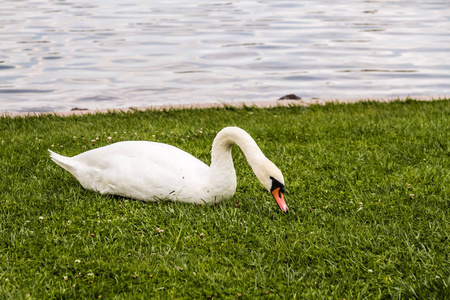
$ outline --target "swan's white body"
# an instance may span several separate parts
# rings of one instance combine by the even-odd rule
[[[72,157],[62,156],[49,150],[53,161],[73,175],[85,189],[97,191],[103,194],[113,194],[148,201],[156,201],[162,199],[193,203],[207,203],[211,204],[233,196],[236,189],[236,176],[231,153],[232,145],[237,144],[242,150],[258,178],[267,189],[272,192],[274,180],[282,184],[284,192],[284,179],[278,168],[266,158],[250,135],[242,129],[235,127],[228,127],[220,131],[214,140],[212,150],[212,159],[210,167],[190,154],[171,145],[146,141],[132,141],[120,142],[88,151]],[[281,204],[274,193],[282,211],[288,211],[283,199]],[[282,192],[279,197],[283,198]]]

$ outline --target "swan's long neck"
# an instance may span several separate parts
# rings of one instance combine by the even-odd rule
[[[214,140],[212,148],[212,156],[210,170],[210,179],[214,182],[210,182],[218,186],[232,185],[235,191],[236,185],[236,176],[231,154],[232,146],[235,144],[240,147],[252,168],[257,164],[257,161],[266,158],[256,143],[250,135],[242,129],[235,127],[227,127],[220,131]]]

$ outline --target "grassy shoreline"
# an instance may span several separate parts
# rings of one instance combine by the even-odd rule
[[[331,104],[302,107],[191,109],[157,111],[113,112],[108,114],[64,117],[50,115],[20,118],[0,117],[0,173],[2,177],[0,185],[0,298],[97,298],[101,295],[103,299],[232,298],[287,298],[427,298],[444,299],[449,292],[450,278],[449,234],[450,152],[450,104],[448,100],[425,102],[409,101],[388,103],[364,102],[353,104]],[[233,150],[238,180],[237,195],[215,206],[198,206],[175,203],[145,203],[120,197],[102,196],[83,190],[73,177],[49,161],[46,148],[70,156],[120,140],[151,140],[169,143],[185,150],[209,164],[211,143],[220,128],[233,125],[245,129],[253,136],[263,151],[284,173],[287,188],[286,202],[290,209],[287,215],[282,214],[273,200],[259,183],[239,150]]]
[[[272,101],[266,101],[226,102],[215,102],[179,104],[156,105],[121,108],[95,109],[79,108],[74,108],[69,111],[43,112],[6,112],[0,113],[0,117],[32,117],[50,115],[67,116],[71,116],[75,115],[79,116],[97,114],[104,114],[114,112],[124,112],[124,113],[140,111],[146,111],[150,110],[154,111],[178,109],[197,109],[214,108],[219,109],[232,107],[237,108],[251,107],[262,108],[301,106],[333,104],[345,104],[370,101],[377,102],[392,102],[413,100],[422,101],[434,101],[447,100],[446,96],[431,96],[413,97],[407,96],[405,97],[381,97],[372,99],[358,98],[350,98],[310,99],[292,100],[288,99]]]

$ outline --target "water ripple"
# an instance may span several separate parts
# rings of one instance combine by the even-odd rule
[[[3,1],[0,16],[0,111],[57,111],[80,107],[94,109],[166,104],[268,100],[275,100],[286,94],[296,94],[304,99],[317,98],[358,97],[365,98],[395,96],[438,96],[450,95],[450,3],[446,1],[394,1],[382,0],[349,2],[344,0],[298,1],[291,0],[214,2],[180,0],[175,7],[172,2],[154,1],[134,2],[125,0],[111,1],[90,0],[66,1],[35,0],[32,4],[26,1]]]

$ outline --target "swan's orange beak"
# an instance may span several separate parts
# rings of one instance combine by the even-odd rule
[[[277,188],[272,191],[272,194],[279,206],[281,210],[285,213],[289,212],[288,211],[288,208],[284,200],[284,196],[282,192],[281,193],[280,188]]]

